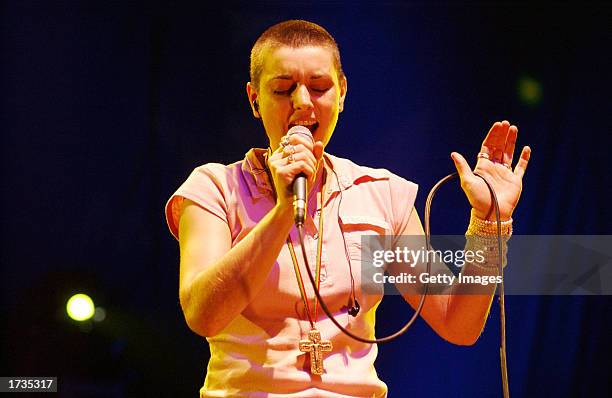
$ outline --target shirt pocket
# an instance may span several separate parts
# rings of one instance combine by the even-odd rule
[[[371,258],[373,251],[383,249],[387,246],[385,236],[391,233],[390,224],[383,218],[373,216],[355,215],[345,215],[340,215],[341,226],[350,260],[360,261],[367,258]]]
[[[352,264],[351,268],[355,273],[355,277],[360,287],[361,295],[361,304],[366,310],[380,301],[384,292],[384,286],[375,278],[375,274],[384,273],[384,268],[374,263],[374,259],[376,251],[385,250],[389,247],[388,242],[392,236],[392,231],[389,222],[383,218],[374,216],[352,215],[339,215],[347,253]]]

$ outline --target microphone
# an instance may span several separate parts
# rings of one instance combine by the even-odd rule
[[[294,212],[294,221],[297,226],[302,226],[304,223],[307,205],[307,187],[306,189],[307,178],[304,173],[301,173],[296,176],[292,186],[294,198],[293,202]],[[313,136],[309,129],[304,126],[297,125],[290,128],[287,134],[289,136],[294,134],[298,134],[306,136],[314,142]]]

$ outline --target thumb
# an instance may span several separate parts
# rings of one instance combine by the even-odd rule
[[[468,177],[472,174],[472,170],[463,156],[456,152],[452,152],[451,157],[454,163],[460,178],[464,181],[464,178]]]

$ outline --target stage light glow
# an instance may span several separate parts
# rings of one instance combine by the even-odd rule
[[[94,315],[95,309],[94,302],[89,296],[85,294],[80,293],[72,296],[68,301],[66,305],[66,311],[70,318],[77,321],[85,321],[89,319]]]
[[[524,104],[530,106],[536,106],[540,104],[542,100],[542,88],[541,83],[537,80],[531,77],[527,76],[522,76],[518,81],[517,89],[518,93],[519,100]]]
[[[93,317],[93,320],[96,322],[101,322],[105,320],[106,318],[106,310],[102,307],[96,307],[95,310]]]

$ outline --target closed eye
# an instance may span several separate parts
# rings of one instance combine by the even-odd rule
[[[275,95],[290,96],[293,91],[294,91],[296,87],[297,86],[293,85],[292,86],[286,89],[278,88],[274,90],[273,91],[273,92]]]

